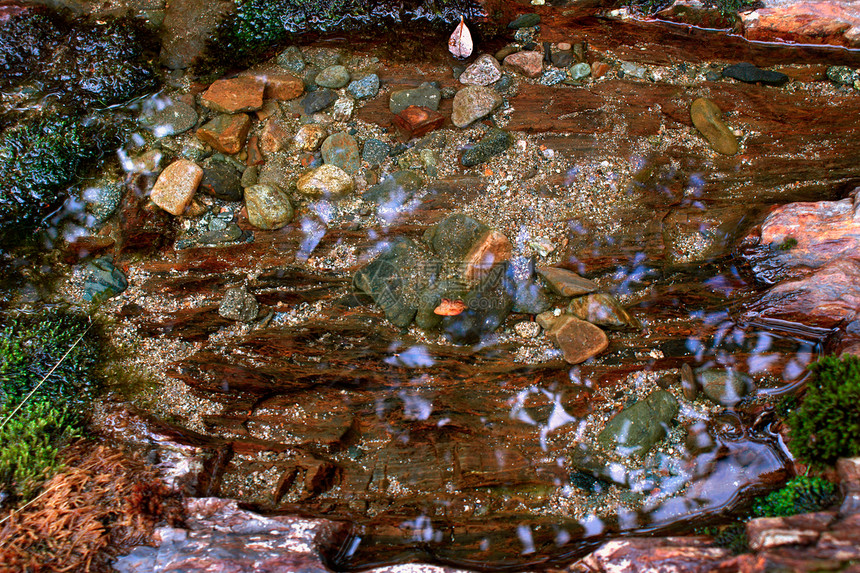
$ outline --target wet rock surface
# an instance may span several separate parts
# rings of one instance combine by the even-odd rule
[[[100,309],[156,371],[163,394],[148,398],[173,425],[193,428],[199,439],[223,452],[209,472],[216,490],[262,510],[332,515],[363,527],[362,540],[339,540],[325,554],[339,568],[401,558],[494,564],[577,556],[619,532],[652,531],[729,506],[786,478],[789,467],[777,441],[757,422],[756,399],[737,402],[738,422],[709,425],[723,408],[670,382],[681,364],[748,370],[771,391],[779,380],[792,381],[819,349],[831,343],[823,329],[851,332],[853,300],[828,287],[854,280],[849,268],[818,276],[846,254],[835,246],[852,232],[802,244],[796,255],[818,249],[809,266],[795,263],[784,237],[753,248],[758,267],[817,282],[781,293],[734,259],[736,240],[761,222],[776,203],[825,198],[836,204],[856,185],[856,131],[846,119],[859,112],[852,86],[824,79],[823,70],[838,64],[857,67],[847,54],[746,45],[699,30],[576,14],[540,6],[540,28],[517,28],[515,40],[541,47],[541,76],[509,73],[494,92],[503,102],[465,128],[447,125],[460,84],[430,47],[393,62],[360,37],[301,46],[274,60],[310,80],[328,66],[344,66],[352,77],[375,72],[381,87],[344,96],[318,89],[320,101],[301,100],[296,79],[287,81],[290,98],[264,87],[262,107],[245,115],[251,127],[221,151],[249,190],[256,182],[281,184],[294,211],[294,223],[271,230],[256,226],[256,214],[226,194],[200,193],[179,219],[146,202],[158,168],[137,161],[157,146],[166,164],[182,156],[206,168],[212,144],[187,135],[153,144],[148,133],[130,149],[135,166],[116,219],[101,223],[101,249],[117,248],[116,266],[128,273],[129,290]],[[646,400],[659,384],[684,406],[645,459],[612,456],[596,476],[579,474],[569,444],[592,441],[609,416]],[[439,93],[435,131],[399,142],[392,128],[391,94],[426,82]],[[348,133],[363,152],[344,192],[298,185],[307,172],[328,167],[318,145],[331,133]],[[704,95],[729,114],[730,124],[744,134],[741,156],[713,155],[691,130],[690,102]],[[599,290],[612,293],[644,324],[641,331],[610,331],[565,313],[571,298]],[[718,80],[719,70],[743,58],[767,69],[801,58],[821,70],[783,88]],[[269,312],[242,325],[218,313],[226,289],[242,283]],[[724,555],[689,542],[682,551],[662,544],[645,559],[710,563]],[[496,128],[510,135],[505,149],[464,168],[460,154]],[[172,76],[169,92],[198,103],[211,76],[197,84],[191,72]],[[521,259],[590,277],[560,280],[553,291]],[[568,75],[548,68],[555,51],[602,73]],[[229,541],[232,555],[243,562],[274,538]],[[446,218],[457,212],[477,223],[444,232]],[[296,134],[306,127],[326,134],[305,148]],[[693,467],[709,467],[707,476],[687,473]],[[205,122],[214,112],[198,107]],[[787,333],[786,321],[803,327]],[[647,521],[636,511],[650,507]]]

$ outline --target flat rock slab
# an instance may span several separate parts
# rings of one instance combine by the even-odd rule
[[[753,11],[740,14],[744,35],[748,40],[793,42],[800,44],[825,44],[843,46],[853,48],[860,48],[860,0],[767,0],[764,6]]]
[[[590,323],[571,316],[565,316],[554,324],[550,335],[562,351],[567,362],[571,364],[578,364],[604,351],[608,346],[608,339],[605,333],[598,327]]]
[[[263,107],[263,97],[265,89],[265,84],[251,77],[237,77],[239,78],[215,80],[201,97],[202,104],[210,108],[223,113],[233,113],[255,111]]]
[[[584,278],[569,270],[555,267],[539,266],[537,271],[547,282],[550,288],[559,295],[570,297],[584,295],[598,290],[598,285],[592,281]]]

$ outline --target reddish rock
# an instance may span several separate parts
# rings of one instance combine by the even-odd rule
[[[838,327],[856,319],[860,310],[860,262],[838,259],[828,264],[812,276],[802,279],[785,281],[773,287],[762,296],[760,300],[753,304],[747,314],[749,319],[775,319],[801,323],[806,326],[829,329]]]
[[[281,101],[287,101],[300,97],[304,92],[304,82],[299,78],[289,74],[274,73],[264,74],[265,86],[265,90],[264,97]]]
[[[260,135],[260,142],[261,148],[264,153],[272,153],[280,151],[288,147],[291,137],[289,133],[280,120],[276,118],[269,118],[264,127]]]
[[[838,45],[853,48],[860,48],[860,0],[842,0],[838,1],[826,0],[767,0],[764,7],[741,15],[744,36],[749,40],[795,42],[793,43]]]
[[[445,118],[442,114],[427,107],[411,105],[398,114],[394,116],[393,120],[399,131],[403,140],[407,141],[415,137],[420,137],[441,127],[445,120]]]
[[[233,113],[259,110],[263,105],[263,96],[265,85],[252,77],[238,77],[238,78],[215,80],[201,96],[201,104],[222,113]]]
[[[860,261],[860,220],[856,203],[852,197],[838,201],[828,201],[793,203],[774,208],[759,228],[751,233],[744,242],[751,247],[741,248],[741,255],[749,261],[756,276],[761,281],[772,284],[788,278],[803,278],[832,261],[839,259]]]
[[[63,260],[69,264],[77,264],[81,259],[102,254],[112,247],[115,243],[113,238],[101,236],[82,236],[74,239],[67,244],[63,256]]]
[[[610,69],[610,65],[604,62],[600,62],[594,61],[591,66],[592,70],[592,78],[598,78],[603,77]]]
[[[776,247],[782,245],[789,239],[796,243],[786,250],[786,254],[808,266],[817,266],[835,259],[847,257],[856,260],[860,260],[860,217],[857,217],[857,207],[851,197],[840,201],[829,201],[792,203],[775,208],[761,226],[761,244]]]
[[[719,563],[730,556],[730,552],[726,549],[715,547],[706,538],[696,537],[668,538],[632,538],[609,541],[593,552],[570,567],[568,571],[575,572],[636,573],[652,571],[703,573],[714,571]]]
[[[235,500],[211,498],[188,498],[185,503],[186,520],[183,528],[160,527],[154,536],[157,547],[141,547],[118,560],[117,569],[126,573],[147,573],[228,571],[236,573],[249,573],[256,571],[328,571],[320,552],[322,547],[333,545],[346,533],[346,524],[326,520],[279,516],[268,517],[239,508]],[[307,471],[308,480],[320,476],[320,471]]]
[[[827,65],[787,65],[785,66],[776,66],[772,70],[785,74],[792,80],[805,82],[824,81],[827,79],[826,73],[827,69]]]
[[[261,165],[265,163],[259,144],[259,137],[255,135],[249,139],[246,150],[247,150],[246,166]]]
[[[835,514],[828,512],[820,512],[787,517],[764,518],[752,519],[746,525],[746,532],[750,548],[754,550],[768,549],[788,545],[810,545],[818,541],[821,534],[834,519]]]
[[[565,315],[553,325],[553,329],[549,333],[564,354],[564,359],[570,364],[578,364],[604,351],[608,346],[608,339],[605,333],[597,326],[569,315]]]
[[[496,264],[510,260],[513,248],[511,243],[505,235],[497,231],[490,231],[475,243],[468,254],[466,255],[464,277],[467,283],[471,285],[476,284],[485,278]]]
[[[527,77],[532,78],[538,77],[543,72],[543,53],[536,51],[521,51],[507,56],[504,60],[504,65],[514,71]]]
[[[159,176],[150,193],[150,199],[157,205],[169,213],[176,216],[182,215],[192,198],[203,176],[203,170],[193,162],[181,158],[167,167]]]
[[[249,116],[245,114],[234,114],[232,115],[220,115],[208,122],[197,130],[197,137],[221,153],[235,154],[242,150],[251,125]]]
[[[169,215],[149,201],[144,195],[144,190],[147,186],[148,178],[144,177],[137,177],[131,182],[129,191],[125,193],[119,211],[119,229],[118,254],[132,253],[141,254],[151,253],[172,242],[175,234],[175,229]]]

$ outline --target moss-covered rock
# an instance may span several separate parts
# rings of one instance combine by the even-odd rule
[[[100,144],[104,144],[106,139],[96,126],[85,126],[73,119],[50,116],[28,124],[24,124],[8,129],[0,134],[0,172],[3,176],[0,180],[0,244],[6,244],[20,240],[23,234],[38,226],[42,219],[61,204],[65,198],[65,190],[81,172],[87,163],[100,155]]]
[[[483,10],[478,3],[470,0],[427,0],[405,3],[388,0],[236,0],[236,10],[222,21],[212,45],[214,55],[233,60],[256,56],[268,49],[288,39],[290,35],[309,31],[322,32],[337,30],[342,31],[369,25],[377,25],[389,22],[402,23],[419,20],[449,24],[459,21],[461,15],[468,18],[483,14]]]
[[[78,435],[84,413],[98,389],[96,371],[99,355],[96,336],[85,318],[73,315],[54,313],[38,317],[3,318],[5,326],[0,329],[0,488],[6,500],[25,500],[35,493],[40,481],[58,468],[57,453],[68,440]]]
[[[807,384],[807,389],[799,408],[792,412],[788,420],[791,431],[790,449],[805,462],[817,465],[832,465],[839,457],[860,457],[860,360],[858,356],[846,355],[840,358],[833,356],[825,357],[808,367],[813,373]]]

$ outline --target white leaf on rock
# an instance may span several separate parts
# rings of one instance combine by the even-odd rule
[[[461,20],[450,37],[448,43],[449,50],[455,57],[462,58],[470,56],[473,50],[473,42],[470,31],[465,24],[462,15]]]

